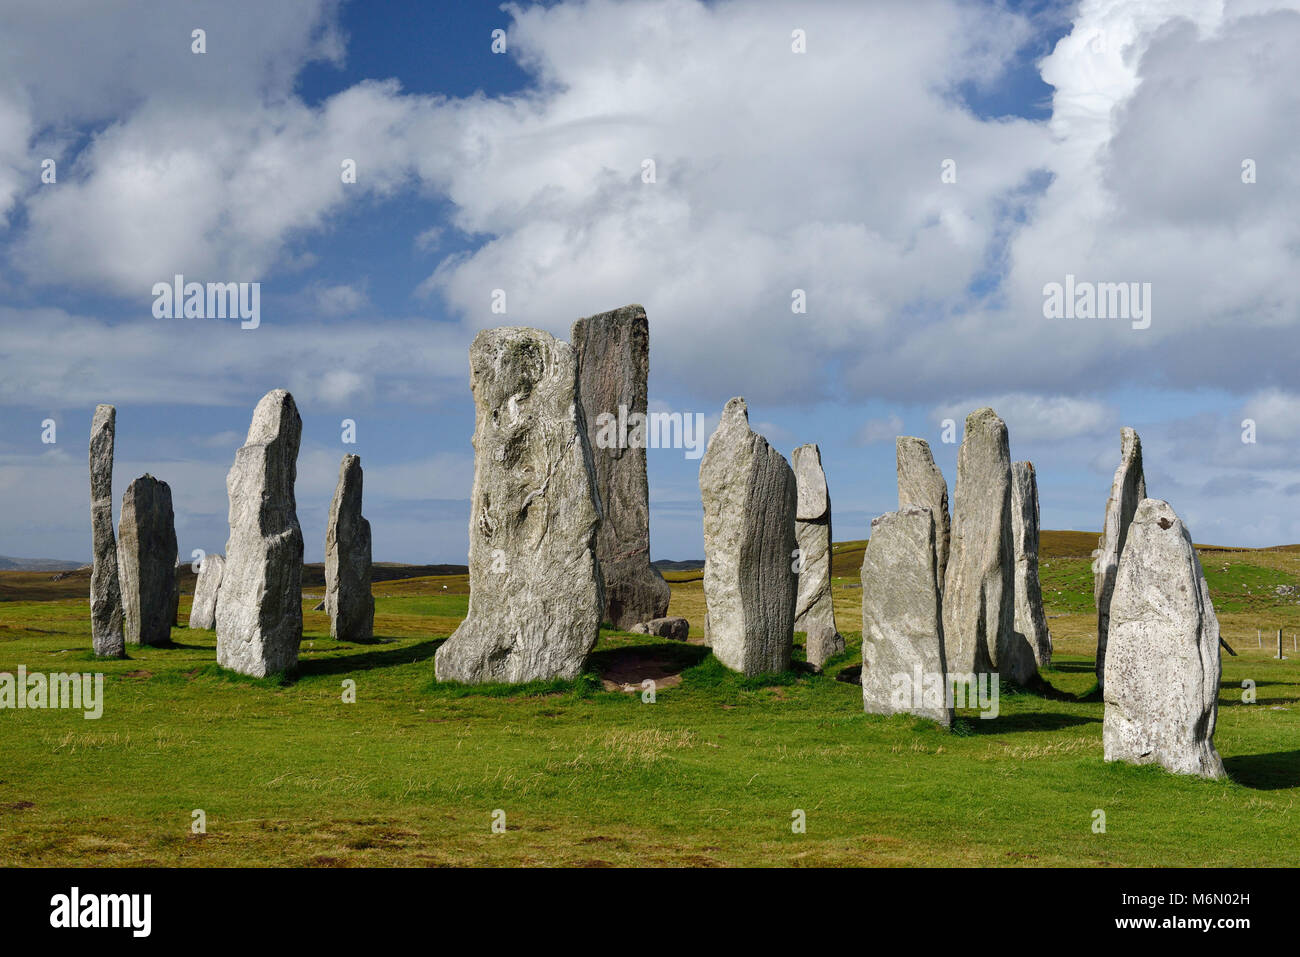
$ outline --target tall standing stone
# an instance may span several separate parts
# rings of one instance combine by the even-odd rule
[[[188,626],[193,629],[211,629],[215,627],[217,601],[225,567],[224,555],[217,554],[205,554],[200,563],[196,580],[195,589]]]
[[[863,667],[861,676],[864,710],[876,714],[911,713],[950,726],[954,716],[949,700],[946,659],[937,566],[936,531],[931,508],[910,504],[873,520],[861,570],[862,598]]]
[[[331,638],[342,641],[369,642],[373,640],[374,602],[371,589],[372,551],[370,523],[361,515],[363,478],[360,456],[346,453],[341,462],[338,482],[330,507],[325,550],[325,575],[326,581],[325,608],[331,619]]]
[[[1007,427],[991,408],[978,409],[967,416],[959,457],[955,490],[956,506],[943,599],[943,623],[949,667],[958,675],[997,672],[1018,682],[1026,680],[1024,658],[1032,674],[1033,659],[1027,648],[1018,649],[1014,641],[1014,586],[1011,531],[1011,475]]]
[[[1096,659],[1096,673],[1099,690],[1104,692],[1104,677],[1112,597],[1115,578],[1130,526],[1139,504],[1147,496],[1140,439],[1134,428],[1124,427],[1121,431],[1121,460],[1115,472],[1106,507],[1103,528],[1094,569],[1094,595],[1097,612],[1098,636]]]
[[[747,675],[787,670],[790,664],[798,583],[793,567],[796,536],[797,483],[793,471],[782,456],[749,427],[746,401],[736,396],[726,404],[719,425],[710,438],[700,468],[705,553],[704,590],[707,604],[706,635],[716,657],[727,667]]]
[[[435,654],[437,680],[513,683],[577,677],[598,637],[604,604],[603,585],[595,550],[601,513],[579,391],[576,353],[569,345],[533,328],[509,327],[480,331],[470,347],[470,381],[475,403],[475,471],[469,528],[469,615]]]
[[[296,667],[302,633],[301,586],[303,539],[296,513],[295,482],[302,423],[292,395],[281,388],[267,393],[256,406],[244,446],[239,449],[227,478],[230,534],[226,549],[225,567],[216,607],[217,657],[219,666],[259,678]]]
[[[833,605],[831,575],[832,538],[830,497],[818,445],[808,444],[794,449],[792,463],[797,485],[796,536],[800,557],[794,629],[806,634],[806,657],[809,664],[819,671],[829,658],[845,649],[844,640],[837,630]]]
[[[938,580],[941,592],[944,586],[950,548],[951,530],[947,483],[941,471],[935,463],[928,443],[923,439],[911,436],[899,436],[896,441],[896,460],[899,509],[911,504],[929,507],[935,524],[935,532]]]
[[[90,596],[93,652],[98,656],[123,657],[125,653],[123,614],[112,506],[112,484],[115,432],[115,406],[100,403],[96,408],[92,422],[89,452],[93,559]]]
[[[1035,468],[1029,461],[1013,463],[1011,509],[1014,567],[1014,631],[1017,642],[1027,644],[1033,654],[1038,671],[1051,664],[1052,645],[1042,601],[1039,566],[1040,513]]]
[[[176,567],[177,547],[171,493],[168,484],[148,474],[132,481],[124,494],[118,532],[119,571],[122,593],[125,640],[127,644],[159,645],[169,643],[175,618],[172,598],[176,583]]]
[[[618,629],[665,616],[671,596],[670,587],[649,560],[649,522],[645,416],[648,405],[649,334],[646,313],[640,305],[631,305],[575,321],[570,332],[579,370],[579,386],[603,516],[597,539],[597,554],[605,586],[605,619]],[[613,442],[605,440],[611,433],[619,437]]]
[[[1105,665],[1103,742],[1105,760],[1159,764],[1173,772],[1219,779],[1225,772],[1213,742],[1220,677],[1219,627],[1203,572],[1189,533],[1171,507],[1163,500],[1143,499],[1128,528],[1111,596],[1109,648]]]

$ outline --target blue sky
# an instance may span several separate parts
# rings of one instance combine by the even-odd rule
[[[651,408],[705,414],[710,430],[728,396],[746,395],[753,425],[785,454],[806,441],[822,445],[839,539],[864,537],[871,517],[895,507],[893,435],[925,436],[952,487],[957,447],[940,442],[942,423],[990,401],[1009,423],[1013,458],[1036,462],[1044,528],[1098,528],[1124,424],[1143,435],[1150,493],[1170,500],[1200,541],[1257,545],[1300,541],[1300,399],[1295,390],[1298,249],[1293,163],[1300,162],[1300,110],[1285,68],[1300,47],[1296,4],[1083,4],[586,2],[531,6],[383,4],[286,0],[283,4],[106,5],[87,14],[16,1],[0,18],[0,555],[89,560],[86,439],[95,402],[118,406],[116,497],[145,470],[172,484],[181,552],[225,549],[225,476],[258,397],[275,386],[294,391],[305,423],[297,494],[309,561],[323,557],[325,514],[343,453],[362,455],[376,561],[463,562],[473,457],[465,349],[476,330],[501,323],[537,326],[565,338],[574,318],[639,301],[651,317]],[[652,557],[701,556],[698,463],[677,450],[650,450]],[[262,326],[152,317],[151,285],[178,272],[193,280],[261,282]],[[1099,282],[1151,282],[1154,322],[1142,331],[1121,320],[1047,320],[1041,311],[1043,285],[1070,275]],[[346,157],[358,160],[358,183],[343,186],[336,171]],[[510,296],[505,318],[487,309],[494,288]],[[342,419],[357,421],[357,445],[340,443]],[[208,53],[190,52],[193,27],[205,27]],[[807,314],[789,311],[793,288],[806,290]],[[44,158],[57,161],[58,183],[40,182]],[[1242,183],[1242,158],[1258,164],[1258,182]],[[1240,441],[1246,417],[1257,421],[1257,442]],[[44,420],[57,422],[57,443],[41,443]],[[807,53],[791,51],[793,29],[806,31]],[[507,30],[507,52],[490,51],[496,28]],[[939,179],[946,159],[956,161],[956,183]],[[641,179],[645,157],[657,162],[656,182]],[[45,63],[73,64],[52,78]]]

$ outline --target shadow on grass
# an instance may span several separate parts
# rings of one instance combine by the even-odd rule
[[[1283,752],[1235,756],[1222,759],[1225,769],[1233,780],[1246,787],[1259,790],[1277,790],[1294,788],[1300,785],[1300,749]]]
[[[991,719],[984,719],[976,715],[964,714],[960,717],[970,725],[970,734],[986,734],[990,735],[1038,731],[1055,731],[1092,723],[1100,723],[1101,719],[1095,717],[1044,712],[1031,713],[1003,714]]]
[[[1052,664],[1052,670],[1069,673],[1095,672],[1095,664],[1087,662],[1062,662],[1058,663],[1054,661]]]
[[[314,658],[300,662],[296,671],[289,676],[289,683],[303,677],[331,675],[360,670],[369,670],[390,666],[415,663],[432,658],[437,649],[446,639],[436,638],[401,647],[381,650],[379,645],[365,646],[372,649],[356,654]]]
[[[701,663],[710,653],[709,649],[702,646],[672,641],[663,643],[644,645],[633,645],[596,651],[589,656],[587,667],[606,679],[620,683],[650,679],[658,681],[678,674]]]

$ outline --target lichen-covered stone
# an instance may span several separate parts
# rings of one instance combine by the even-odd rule
[[[168,484],[147,474],[131,482],[124,495],[118,533],[118,562],[122,594],[125,642],[129,645],[162,645],[170,642],[175,616],[173,597],[176,586],[176,569],[177,547],[171,493]]]
[[[1189,533],[1171,507],[1161,500],[1144,499],[1139,505],[1128,528],[1110,600],[1110,633],[1105,667],[1103,740],[1105,760],[1160,764],[1172,772],[1212,778],[1224,777],[1224,767],[1213,743],[1220,676],[1219,627],[1204,575]]]
[[[112,485],[115,433],[115,407],[101,403],[96,408],[92,422],[89,450],[93,560],[90,592],[92,647],[96,655],[107,657],[125,657],[123,613],[112,505]]]
[[[296,513],[295,482],[302,423],[292,395],[279,388],[266,394],[256,405],[244,447],[239,449],[227,478],[230,534],[216,611],[218,665],[256,678],[296,668],[302,633],[301,586],[303,539]]]
[[[794,631],[805,633],[805,658],[814,669],[820,670],[829,658],[845,649],[844,641],[836,628],[831,583],[832,534],[831,503],[819,448],[815,443],[795,448],[791,457],[797,485],[796,537],[799,554],[798,590]]]
[[[648,490],[645,429],[631,428],[601,431],[602,416],[626,422],[636,415],[645,416],[648,406],[649,331],[646,313],[640,305],[632,305],[577,320],[572,326],[571,337],[579,369],[579,386],[602,513],[596,548],[605,588],[605,619],[618,629],[666,615],[671,593],[669,585],[650,563]],[[602,434],[617,431],[620,442],[601,442]],[[628,442],[620,441],[626,430]]]
[[[569,345],[533,328],[508,327],[481,331],[470,347],[470,381],[475,403],[475,473],[471,504],[469,566],[470,588],[468,616],[435,654],[437,680],[514,683],[578,677],[598,637],[604,604],[603,584],[595,550],[601,512],[578,383],[577,357]]]
[[[998,672],[1000,657],[1014,665],[1021,657],[1002,653],[1012,645],[1014,620],[1013,573],[1010,510],[1010,457],[1006,425],[991,408],[981,408],[968,415],[959,454],[955,492],[956,504],[943,596],[943,627],[948,665],[957,675]],[[1025,647],[1031,669],[1033,659]]]
[[[348,454],[343,457],[337,486],[331,503],[327,528],[325,559],[326,594],[324,607],[331,617],[331,638],[342,641],[369,642],[373,640],[374,602],[371,589],[372,549],[370,524],[362,515],[363,474],[359,455]]]
[[[1041,671],[1051,665],[1052,644],[1042,601],[1039,567],[1040,514],[1035,470],[1031,462],[1015,462],[1012,468],[1012,529],[1014,572],[1014,601],[1015,605],[1014,630],[1017,640],[1028,645],[1034,656],[1037,669]]]
[[[923,439],[911,436],[898,436],[896,442],[896,461],[898,492],[898,505],[900,510],[910,504],[930,507],[935,524],[938,579],[941,591],[944,586],[950,548],[951,526],[947,484],[942,472],[935,463],[929,444]]]
[[[873,520],[861,570],[862,591],[863,663],[861,676],[864,710],[876,714],[910,713],[950,726],[954,715],[948,699],[948,673],[937,571],[936,533],[931,508],[919,505],[908,505]]]
[[[1121,459],[1114,475],[1105,513],[1102,533],[1094,566],[1094,596],[1097,613],[1098,640],[1095,667],[1099,690],[1104,691],[1104,676],[1110,617],[1110,609],[1115,578],[1130,524],[1140,502],[1147,497],[1140,438],[1134,429],[1126,427],[1121,430]]]
[[[714,655],[727,667],[747,675],[787,670],[790,664],[798,583],[795,570],[797,482],[787,461],[749,426],[747,408],[742,397],[729,400],[701,462],[700,481],[704,512],[706,630]]]
[[[217,600],[225,566],[224,556],[219,554],[205,554],[199,566],[189,621],[189,628],[210,629],[215,628]]]

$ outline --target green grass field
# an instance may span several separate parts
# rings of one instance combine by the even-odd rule
[[[835,546],[836,608],[850,647],[822,676],[800,670],[753,680],[730,674],[698,643],[705,608],[699,573],[673,572],[673,613],[691,618],[695,634],[690,645],[606,631],[582,681],[517,688],[444,687],[434,682],[432,655],[467,610],[466,576],[390,580],[375,585],[377,646],[331,642],[326,615],[306,610],[301,670],[290,679],[257,681],[229,675],[215,666],[215,634],[176,627],[171,648],[132,648],[130,660],[101,662],[91,656],[85,582],[33,573],[0,574],[0,671],[102,671],[106,676],[103,718],[56,710],[0,710],[0,865],[865,865],[1295,865],[1300,809],[1300,656],[1291,652],[1291,634],[1300,632],[1300,595],[1278,595],[1277,587],[1300,584],[1300,549],[1201,551],[1232,658],[1225,654],[1216,742],[1232,781],[1206,782],[1102,761],[1100,702],[1078,699],[1094,688],[1091,551],[1096,535],[1048,532],[1043,539],[1042,580],[1056,651],[1047,691],[1003,693],[994,721],[966,710],[951,733],[919,719],[863,715],[859,687],[834,678],[859,657],[861,541]],[[1285,629],[1287,661],[1272,660],[1278,627]],[[656,702],[642,703],[640,679],[658,681]],[[1258,701],[1242,704],[1244,679],[1256,682]],[[192,833],[193,811],[206,813],[206,834]],[[355,682],[356,703],[342,702],[345,682]],[[795,811],[804,812],[806,833],[791,830]],[[1105,834],[1092,829],[1097,810],[1105,812]],[[492,831],[495,811],[504,811],[504,833]]]

